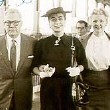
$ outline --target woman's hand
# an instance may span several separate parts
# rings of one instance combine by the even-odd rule
[[[34,73],[40,75],[41,78],[47,77],[51,77],[54,73],[55,71],[55,67],[53,68],[54,67],[49,67],[49,64],[45,65],[41,65],[40,67],[35,67],[33,70]]]
[[[72,78],[73,77],[81,74],[79,73],[84,70],[84,67],[81,65],[77,66],[79,67],[70,67],[66,68],[67,72],[69,72],[69,74]]]
[[[69,75],[72,77],[76,76],[80,74],[80,70],[79,67],[70,67],[66,68],[67,72],[69,72]]]

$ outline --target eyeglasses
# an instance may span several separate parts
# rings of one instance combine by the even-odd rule
[[[4,22],[7,26],[11,27],[10,26],[12,23],[15,27],[19,25],[20,21],[6,21]]]

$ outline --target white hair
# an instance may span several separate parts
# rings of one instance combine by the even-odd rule
[[[89,24],[91,24],[92,18],[92,16],[97,15],[104,15],[106,19],[107,22],[108,20],[108,18],[109,16],[106,10],[101,8],[97,8],[95,9],[94,9],[91,15],[88,20]]]
[[[12,14],[17,13],[19,15],[20,19],[22,18],[21,13],[17,10],[19,9],[14,8],[10,8],[5,11],[5,16],[8,14]],[[5,18],[5,17],[4,16],[4,18]]]
[[[108,14],[106,10],[101,8],[97,9],[94,9],[91,15],[91,16],[96,15],[103,15],[107,18],[108,18]]]

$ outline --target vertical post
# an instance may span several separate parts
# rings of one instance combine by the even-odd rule
[[[86,14],[86,18],[88,18],[88,8],[89,10],[88,5],[88,0],[86,0],[86,9],[85,7]]]
[[[4,14],[6,10],[6,7],[7,3],[5,3],[9,0],[4,0],[3,4],[0,6],[0,35],[4,35],[5,33],[3,19],[4,21]]]
[[[61,6],[61,0],[53,0],[53,7],[57,7]]]
[[[39,24],[40,11],[39,10],[40,4],[40,0],[35,0],[34,13],[34,19],[33,32],[36,33],[40,33]]]
[[[6,11],[7,0],[4,0],[4,5]]]
[[[75,34],[76,32],[76,19],[77,21],[76,16],[76,12],[77,0],[73,0],[72,3],[72,11],[71,15],[72,21],[71,30],[72,34]]]
[[[72,7],[72,17],[76,17],[76,9],[77,1],[75,0],[73,0]]]
[[[53,4],[53,7],[55,7],[55,2],[56,1],[52,0]]]
[[[58,0],[58,6],[61,7],[62,0]]]

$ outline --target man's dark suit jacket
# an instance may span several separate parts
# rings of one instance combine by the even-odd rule
[[[14,92],[15,97],[15,101],[16,105],[15,105],[17,109],[15,110],[31,110],[32,96],[32,83],[31,70],[30,66],[31,66],[33,51],[34,39],[30,37],[26,36],[22,34],[21,35],[21,41],[20,60],[18,66],[18,68],[16,73],[15,75],[10,65],[10,61],[8,59],[8,52],[6,48],[6,43],[5,36],[0,37],[0,110],[8,110],[8,108],[9,108],[13,93]]]

